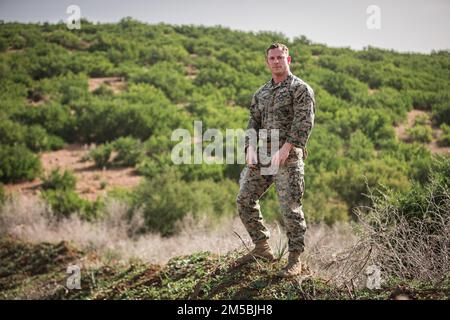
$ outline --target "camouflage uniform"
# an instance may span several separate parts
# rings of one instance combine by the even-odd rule
[[[242,221],[254,242],[269,238],[269,232],[263,224],[263,218],[260,210],[259,199],[274,182],[280,204],[280,208],[286,227],[289,247],[289,251],[304,251],[304,236],[306,229],[306,225],[302,208],[302,198],[305,188],[303,154],[314,123],[315,103],[313,90],[304,82],[290,72],[288,78],[275,85],[272,79],[264,85],[254,94],[250,108],[250,117],[247,129],[253,129],[257,131],[261,129],[279,129],[279,148],[287,141],[294,145],[284,165],[281,166],[275,175],[261,175],[261,165],[259,164],[254,167],[246,166],[241,174],[240,189],[237,199],[238,212]],[[250,141],[246,136],[246,149]]]

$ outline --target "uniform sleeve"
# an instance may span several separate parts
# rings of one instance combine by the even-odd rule
[[[300,85],[295,91],[293,104],[294,118],[286,140],[296,147],[305,148],[312,130],[314,124],[315,108],[315,100],[313,91],[308,85]]]
[[[257,96],[255,92],[252,98],[251,104],[250,104],[249,108],[250,112],[250,116],[248,121],[247,130],[245,137],[245,151],[249,145],[249,129],[255,129],[257,135],[261,126],[261,114],[258,108]]]

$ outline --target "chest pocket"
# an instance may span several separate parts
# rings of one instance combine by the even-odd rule
[[[292,105],[293,99],[291,94],[287,88],[284,88],[278,92],[274,100],[274,108],[281,107],[288,105]]]
[[[292,120],[293,111],[292,106],[293,102],[293,98],[288,89],[286,88],[287,89],[280,90],[275,98],[273,107],[275,115],[275,119],[278,121],[285,122],[289,120],[293,121]]]

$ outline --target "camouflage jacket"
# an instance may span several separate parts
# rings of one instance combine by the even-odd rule
[[[314,93],[311,87],[302,80],[291,73],[289,73],[288,77],[283,81],[275,85],[272,79],[257,90],[252,99],[250,107],[250,117],[248,123],[247,129],[254,129],[258,132],[259,129],[279,129],[279,148],[283,145],[285,141],[293,144],[295,148],[305,149],[308,140],[314,123],[315,109],[315,102]],[[245,143],[247,149],[249,142],[248,136],[246,136]]]

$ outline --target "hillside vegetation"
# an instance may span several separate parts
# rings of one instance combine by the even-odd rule
[[[316,44],[301,36],[291,42],[282,34],[267,32],[254,33],[235,31],[220,27],[175,26],[163,24],[150,25],[126,18],[115,24],[94,24],[83,20],[81,30],[69,31],[64,24],[31,24],[3,23],[0,32],[0,79],[1,84],[0,111],[0,181],[6,184],[32,179],[43,174],[38,153],[48,150],[58,150],[68,143],[97,144],[90,156],[100,168],[134,166],[139,174],[147,178],[133,200],[143,206],[149,229],[171,234],[175,232],[174,223],[188,212],[220,216],[233,214],[237,182],[242,165],[171,165],[170,152],[175,142],[169,140],[174,128],[186,128],[192,132],[194,119],[203,121],[203,129],[245,128],[248,116],[247,107],[254,91],[270,78],[264,62],[264,49],[272,42],[279,41],[288,44],[293,60],[291,66],[292,72],[308,82],[316,91],[317,107],[316,124],[310,141],[306,172],[307,189],[304,204],[309,221],[326,221],[347,220],[355,207],[367,204],[367,188],[387,187],[399,191],[407,191],[414,182],[425,183],[433,159],[426,145],[438,131],[441,146],[448,145],[450,118],[450,53],[443,51],[430,54],[404,54],[372,48],[359,51]],[[70,189],[45,191],[50,203],[64,198],[64,214],[79,211],[95,216],[96,210],[87,204],[83,204]],[[405,142],[396,137],[394,128],[405,120],[407,113],[415,108],[426,111],[427,117],[419,119],[408,132],[409,141]],[[267,195],[262,208],[269,220],[279,219],[274,188]]]
[[[423,283],[406,283],[399,279],[392,280],[379,290],[369,290],[365,288],[351,288],[344,286],[338,286],[326,280],[306,274],[294,279],[283,279],[276,275],[282,263],[278,261],[274,263],[260,262],[238,267],[231,266],[238,252],[231,252],[225,256],[219,256],[206,252],[199,252],[195,254],[171,259],[165,266],[145,264],[138,260],[126,265],[115,264],[98,267],[80,268],[80,289],[71,289],[67,278],[73,273],[67,271],[67,266],[89,260],[83,253],[64,242],[56,244],[43,243],[35,246],[4,238],[0,243],[0,256],[3,262],[0,271],[0,299],[92,299],[96,300],[111,299],[187,299],[191,300],[206,299],[279,299],[286,300],[299,299],[303,300],[324,299],[449,299],[448,282],[437,288]]]
[[[126,17],[117,23],[95,24],[82,19],[80,30],[68,30],[65,24],[37,24],[3,23],[0,27],[0,223],[2,265],[0,290],[3,297],[126,298],[363,298],[367,292],[350,289],[352,276],[346,274],[340,285],[315,276],[306,281],[307,287],[292,286],[290,281],[279,281],[272,277],[279,265],[263,266],[264,274],[252,276],[254,266],[241,273],[227,271],[235,250],[221,257],[206,252],[176,258],[167,265],[146,265],[142,261],[123,267],[91,268],[82,291],[67,292],[62,286],[43,293],[28,292],[21,281],[29,276],[32,289],[49,282],[49,276],[61,279],[65,275],[53,274],[71,259],[89,256],[90,252],[79,253],[63,245],[33,243],[30,231],[49,229],[36,234],[36,240],[51,234],[78,236],[65,223],[74,223],[84,232],[91,225],[104,231],[102,223],[108,220],[111,201],[121,204],[121,216],[106,227],[123,225],[117,243],[128,237],[133,240],[156,234],[166,239],[179,235],[187,218],[193,226],[204,220],[211,229],[236,216],[235,202],[242,164],[174,165],[171,160],[171,149],[180,141],[170,141],[173,130],[183,127],[193,134],[195,121],[202,121],[204,131],[215,127],[225,136],[225,129],[246,129],[252,93],[271,78],[264,60],[264,51],[273,41],[288,44],[292,58],[291,71],[312,86],[316,96],[316,122],[309,142],[305,170],[306,190],[303,203],[307,224],[323,223],[331,227],[337,223],[353,223],[358,239],[337,263],[335,272],[350,269],[340,263],[345,260],[360,271],[370,262],[381,264],[382,269],[395,284],[414,281],[437,288],[448,288],[450,233],[449,211],[450,159],[450,51],[440,51],[429,54],[403,53],[369,47],[359,51],[315,43],[301,35],[291,41],[282,34],[271,32],[241,32],[222,27],[159,24],[150,25]],[[32,220],[30,211],[16,202],[15,186],[29,182],[39,198],[33,204],[40,218]],[[263,214],[269,223],[283,225],[274,188],[268,190],[261,203]],[[63,250],[62,258],[30,254],[35,247],[52,251]],[[71,166],[58,169],[59,158],[51,158],[58,151],[72,162]],[[28,259],[39,259],[40,272],[27,270]],[[102,191],[83,196],[83,189],[93,188],[89,176]],[[378,293],[380,298],[390,297],[393,288],[389,283]],[[134,177],[120,185],[121,169]],[[30,244],[14,237],[26,234]],[[14,266],[24,267],[16,274]],[[98,231],[86,231],[90,236]]]

